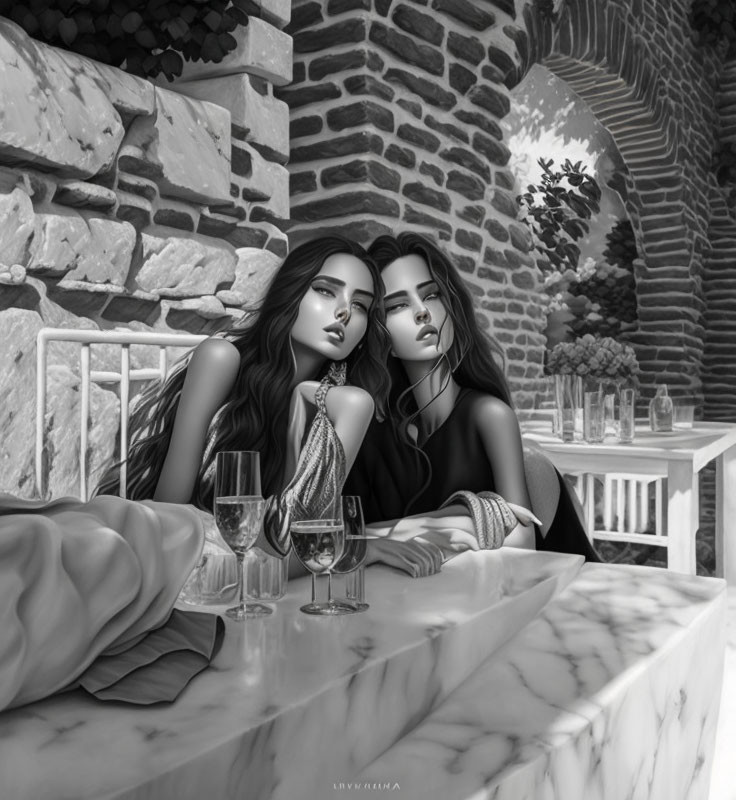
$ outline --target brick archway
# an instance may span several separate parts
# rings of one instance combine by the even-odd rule
[[[588,0],[569,0],[562,5],[558,20],[545,19],[530,5],[524,11],[526,45],[517,68],[507,76],[507,86],[520,79],[533,63],[539,62],[564,81],[580,96],[610,133],[627,168],[625,204],[636,235],[640,257],[635,264],[639,327],[629,338],[636,347],[643,373],[643,395],[647,397],[656,381],[674,385],[680,391],[703,397],[703,362],[705,341],[706,295],[703,278],[710,250],[708,240],[715,178],[708,168],[713,144],[714,109],[718,66],[715,54],[695,49],[689,37],[688,3],[675,0],[671,3],[609,2],[604,5]]]
[[[541,19],[537,4],[498,0],[295,0],[290,32],[294,34],[294,83],[280,94],[292,108],[292,241],[324,229],[340,230],[364,242],[385,229],[412,228],[435,233],[465,272],[481,315],[506,348],[510,378],[520,407],[531,404],[541,371],[543,343],[540,284],[524,229],[517,224],[514,180],[507,167],[508,152],[499,123],[509,110],[509,91],[519,83],[533,63],[540,62],[578,91],[611,133],[629,170],[626,204],[637,234],[641,258],[635,266],[639,301],[639,328],[631,337],[642,363],[645,400],[656,381],[666,381],[682,391],[702,396],[707,291],[703,286],[711,255],[709,235],[719,189],[709,168],[718,114],[716,99],[721,62],[717,51],[695,48],[687,16],[690,0],[561,0],[558,21]]]

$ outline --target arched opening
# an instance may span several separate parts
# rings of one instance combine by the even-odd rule
[[[637,329],[636,293],[633,272],[637,253],[633,230],[626,206],[627,169],[612,137],[588,106],[565,82],[541,64],[535,64],[511,93],[511,109],[501,124],[511,155],[509,166],[516,178],[520,193],[530,185],[538,185],[544,173],[540,161],[554,162],[552,170],[567,160],[578,165],[596,181],[601,191],[598,209],[587,222],[587,232],[574,242],[580,253],[573,263],[553,264],[543,258],[536,260],[545,277],[544,286],[549,298],[545,335],[548,349],[560,342],[589,333],[622,338]]]

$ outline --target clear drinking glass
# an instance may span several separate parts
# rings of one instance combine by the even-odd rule
[[[342,513],[341,497],[337,496],[325,505],[318,515],[311,509],[306,508],[298,502],[293,503],[291,510],[290,531],[293,551],[312,576],[312,601],[300,608],[303,613],[318,615],[333,615],[354,613],[355,609],[347,603],[333,598],[331,574],[333,568],[343,554],[345,539],[345,532]],[[327,601],[316,602],[316,575],[326,574],[328,584]]]
[[[367,546],[368,540],[365,534],[365,525],[360,496],[347,495],[342,497],[342,506],[345,531],[345,548],[342,556],[332,569],[335,574],[344,576],[345,599],[352,605],[355,611],[363,611],[369,608],[369,604],[365,602],[364,581],[364,570],[363,565],[367,555]]]
[[[272,608],[259,603],[245,603],[245,595],[243,562],[245,553],[255,542],[262,527],[265,505],[261,492],[259,453],[254,451],[221,451],[216,454],[216,463],[214,498],[214,514],[217,527],[224,540],[234,552],[237,559],[238,605],[226,610],[227,617],[240,621],[250,617],[271,614]]]
[[[634,441],[635,427],[635,415],[636,393],[635,389],[631,388],[622,388],[620,392],[619,411],[620,435],[620,441],[624,443],[630,443]]]
[[[585,392],[584,399],[584,441],[591,443],[599,443],[603,441],[604,435],[604,414],[603,395],[597,390],[593,391]]]

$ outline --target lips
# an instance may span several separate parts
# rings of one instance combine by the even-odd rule
[[[337,322],[325,327],[323,330],[337,338],[340,343],[344,342],[345,337],[345,333],[344,326]]]
[[[419,341],[430,338],[432,336],[438,337],[438,331],[433,325],[425,324],[419,331],[416,337],[416,340]]]

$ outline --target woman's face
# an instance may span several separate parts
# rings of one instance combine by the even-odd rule
[[[414,253],[391,262],[381,273],[385,289],[384,301],[387,328],[390,335],[393,353],[400,359],[406,361],[435,361],[438,356],[448,352],[454,340],[454,327],[440,294],[439,286],[435,281],[424,258]]]
[[[374,287],[372,275],[365,263],[353,255],[339,253],[328,257],[317,275],[313,278],[307,291],[300,303],[298,315],[291,331],[291,338],[293,342],[321,355],[328,359],[338,361],[347,358],[364,336],[368,325],[368,312],[374,297]]]

